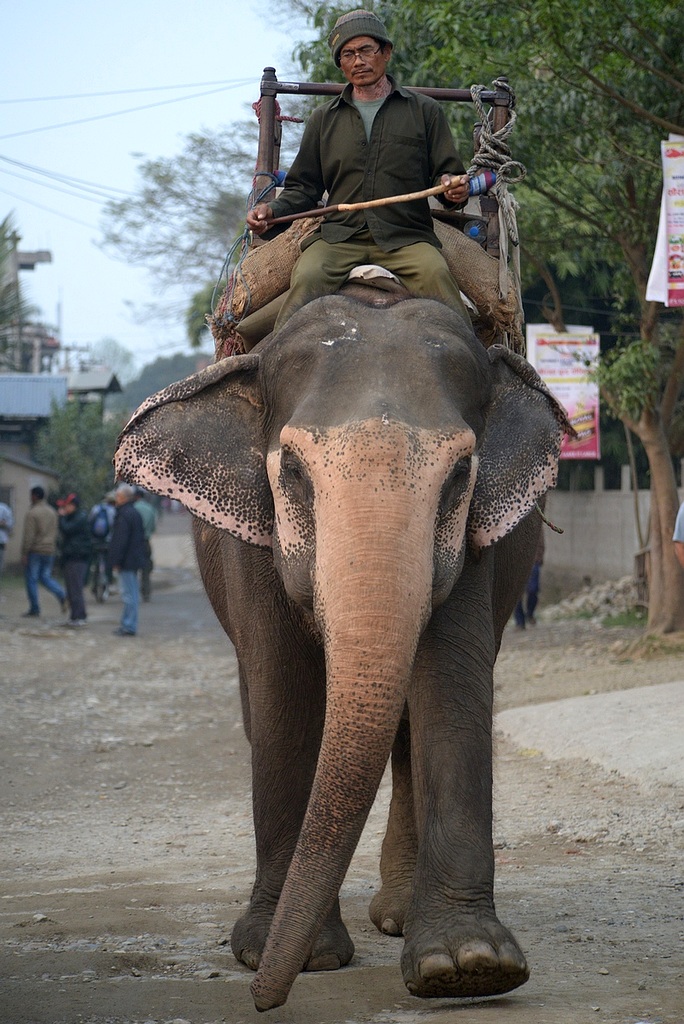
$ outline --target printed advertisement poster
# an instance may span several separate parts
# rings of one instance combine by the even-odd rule
[[[646,300],[662,302],[669,307],[684,307],[684,137],[671,135],[669,140],[661,142],[661,149],[663,172],[663,188],[656,244],[646,292]]]
[[[667,238],[667,307],[684,307],[684,142],[662,142],[664,190]]]
[[[570,326],[567,333],[555,333],[544,325],[527,325],[527,357],[549,389],[566,410],[569,419],[578,435],[573,439],[566,436],[563,441],[560,458],[565,459],[600,459],[599,406],[598,385],[591,380],[589,375],[599,356],[600,346],[599,336],[588,327]]]

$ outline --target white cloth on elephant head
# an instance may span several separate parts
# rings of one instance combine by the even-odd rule
[[[393,290],[395,285],[401,284],[398,277],[387,269],[380,265],[372,264],[356,266],[351,270],[347,278],[349,282],[354,281],[361,282],[382,289]],[[469,311],[477,315],[477,309],[473,302],[461,291],[460,294],[463,301]]]

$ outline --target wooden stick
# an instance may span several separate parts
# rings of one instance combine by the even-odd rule
[[[296,213],[275,218],[267,222],[269,228],[273,225],[282,224],[309,217],[318,217],[338,211],[347,212],[411,201],[441,194],[451,187],[450,183],[440,185],[421,191],[356,203],[342,203],[325,207],[317,207],[307,211]]]

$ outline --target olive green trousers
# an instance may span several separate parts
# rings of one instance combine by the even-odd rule
[[[367,264],[377,264],[394,273],[409,292],[418,296],[440,300],[468,318],[459,290],[439,249],[427,242],[418,242],[387,253],[379,248],[369,234],[365,237],[356,236],[350,241],[332,244],[319,238],[303,250],[292,271],[290,289],[278,313],[275,330],[279,329],[294,312],[312,299],[338,291],[354,267]]]

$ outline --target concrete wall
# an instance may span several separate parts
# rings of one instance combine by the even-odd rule
[[[546,512],[547,518],[564,532],[561,536],[547,528],[545,532],[545,567],[549,570],[562,572],[580,580],[587,575],[594,582],[620,578],[634,572],[634,557],[640,548],[635,517],[634,495],[630,488],[629,467],[623,467],[621,490],[603,490],[602,470],[598,467],[595,474],[595,491],[567,492],[553,491],[549,494]],[[644,490],[637,495],[643,533],[648,537],[648,518],[651,492]],[[684,499],[684,489],[680,489],[680,501]]]
[[[47,494],[55,487],[58,481],[58,475],[42,468],[6,455],[1,461],[0,483],[7,490],[9,497],[8,503],[12,509],[14,516],[14,528],[8,542],[5,553],[5,567],[16,566],[21,563],[21,547],[24,519],[30,507],[30,489],[35,486],[42,486]]]

